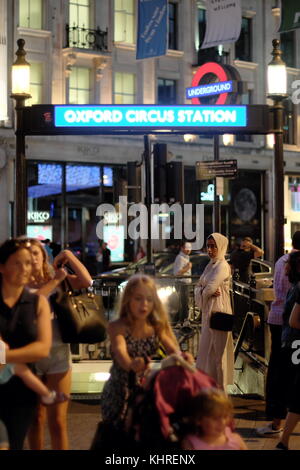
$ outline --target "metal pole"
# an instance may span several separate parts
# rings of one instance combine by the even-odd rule
[[[15,204],[16,208],[15,215],[16,219],[15,230],[15,236],[20,236],[26,234],[27,214],[27,207],[26,180],[27,182],[26,173],[25,142],[25,136],[23,130],[23,111],[25,104],[25,99],[27,98],[13,96],[16,101],[15,111],[16,109],[16,149],[15,172]]]
[[[152,263],[152,251],[151,228],[151,204],[152,200],[151,195],[151,149],[150,140],[148,135],[144,135],[144,151],[145,173],[145,203],[147,210],[148,226],[147,249],[147,263]]]
[[[220,234],[221,228],[221,209],[219,196],[217,194],[217,185],[216,183],[217,181],[215,177],[214,182],[214,202],[213,215],[214,213],[213,222],[213,231],[215,232],[219,232]],[[219,135],[214,135],[214,161],[219,161]]]
[[[68,231],[68,219],[69,221],[68,214],[67,198],[66,177],[66,165],[64,162],[62,165],[62,181],[61,192],[62,190],[61,197],[61,249],[65,249],[68,245],[68,240],[69,236]]]
[[[284,171],[283,148],[283,107],[282,98],[274,98],[274,104],[273,108],[274,116],[274,134],[275,138],[274,151],[274,170],[273,185],[274,207],[274,262],[284,254]]]

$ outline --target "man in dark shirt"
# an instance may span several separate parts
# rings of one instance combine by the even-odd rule
[[[109,270],[111,262],[111,252],[109,248],[107,247],[107,243],[105,242],[104,241],[102,245],[102,249],[103,261],[102,259],[103,267],[103,272]]]
[[[231,264],[233,272],[238,269],[239,273],[239,280],[248,284],[249,280],[250,270],[250,265],[251,259],[261,257],[264,252],[261,248],[253,244],[253,240],[249,237],[245,237],[242,241],[240,247],[233,251],[230,256],[229,264]]]

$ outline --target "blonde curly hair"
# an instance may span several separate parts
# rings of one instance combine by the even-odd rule
[[[53,279],[54,274],[54,270],[49,262],[48,254],[47,253],[42,243],[37,239],[33,238],[29,238],[28,241],[29,241],[31,246],[36,246],[41,250],[43,259],[41,278],[37,279],[33,273],[33,277],[36,282],[37,283],[41,282],[45,283]]]
[[[128,326],[132,325],[134,321],[130,309],[130,302],[135,289],[139,287],[144,287],[150,290],[153,302],[153,310],[149,315],[147,320],[158,336],[165,332],[175,341],[177,345],[177,341],[170,324],[167,312],[160,299],[157,292],[157,287],[154,279],[149,276],[142,274],[137,274],[130,277],[123,292],[119,301],[119,307],[118,312],[120,318],[124,319]]]

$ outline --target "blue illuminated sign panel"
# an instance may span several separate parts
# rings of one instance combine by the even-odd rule
[[[197,97],[203,97],[222,94],[223,93],[228,93],[233,91],[233,82],[231,81],[225,81],[223,82],[213,83],[205,85],[200,85],[195,87],[191,87],[186,89],[186,97],[187,99],[191,99]]]
[[[85,128],[89,127],[122,129],[123,128],[138,128],[145,127],[162,129],[169,128],[230,127],[247,127],[247,106],[195,106],[191,105],[181,106],[162,106],[148,105],[144,106],[140,105],[122,106],[113,105],[101,106],[93,106],[83,105],[81,106],[55,106],[55,117],[54,122],[56,127],[78,127]]]

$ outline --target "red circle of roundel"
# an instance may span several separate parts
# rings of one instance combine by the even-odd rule
[[[193,77],[192,83],[192,87],[195,87],[199,85],[200,81],[205,74],[211,73],[215,74],[220,81],[227,81],[228,79],[225,69],[217,63],[213,62],[209,62],[198,68],[196,72]],[[227,99],[228,93],[220,94],[215,104],[220,105],[225,104]],[[200,98],[198,97],[196,98],[192,98],[192,104],[201,104]]]

